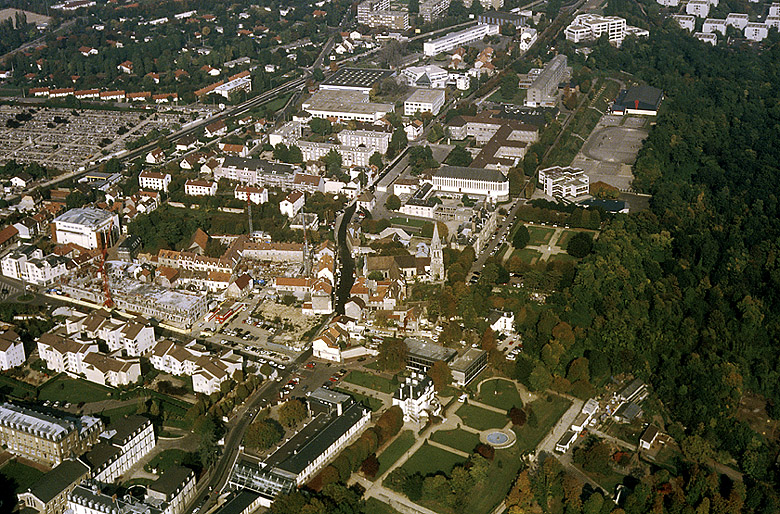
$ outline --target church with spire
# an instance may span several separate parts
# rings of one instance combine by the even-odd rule
[[[443,249],[441,239],[438,230],[438,223],[434,222],[434,228],[431,242],[430,251],[431,260],[430,267],[430,275],[433,282],[442,282],[445,278],[445,273],[443,259]]]

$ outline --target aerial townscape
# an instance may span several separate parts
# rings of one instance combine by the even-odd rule
[[[0,513],[37,514],[780,514],[780,3],[751,0],[259,0],[224,3],[199,0],[0,0]]]

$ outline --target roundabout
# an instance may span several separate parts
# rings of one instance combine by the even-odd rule
[[[516,441],[516,436],[514,432],[510,430],[500,429],[493,429],[491,430],[480,432],[480,439],[482,443],[487,444],[497,449],[501,449],[508,448],[514,445]]]

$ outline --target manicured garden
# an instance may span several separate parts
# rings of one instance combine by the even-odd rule
[[[430,439],[438,443],[445,445],[454,449],[469,453],[473,452],[476,447],[479,443],[479,437],[477,434],[460,429],[454,429],[456,430],[438,431],[433,433]]]
[[[551,395],[547,398],[540,398],[531,403],[526,406],[527,420],[525,424],[520,428],[515,427],[514,430],[517,436],[517,441],[516,445],[521,452],[529,452],[534,450],[550,430],[566,411],[572,403],[568,400],[556,395]],[[530,411],[534,411],[532,415]]]
[[[423,444],[401,467],[410,474],[419,473],[425,476],[442,472],[449,476],[453,467],[466,461],[466,458],[440,448],[432,446],[428,444]]]
[[[550,240],[554,232],[554,228],[541,227],[537,226],[527,225],[527,228],[530,236],[529,245],[534,246],[546,245]]]
[[[505,427],[508,421],[507,417],[503,414],[468,404],[463,404],[456,413],[462,420],[467,425],[477,430],[483,431],[493,428],[500,428]]]
[[[523,262],[527,264],[534,264],[540,259],[542,255],[539,251],[528,248],[522,248],[524,249],[515,250],[512,255],[512,258],[516,256]]]
[[[522,400],[515,384],[507,380],[495,379],[482,384],[480,390],[480,394],[477,400],[482,403],[507,411],[513,407],[522,408]]]
[[[407,430],[398,435],[398,436],[393,442],[389,444],[385,450],[377,457],[380,464],[376,477],[380,476],[384,473],[407,451],[413,446],[415,439],[413,432],[411,430]]]
[[[112,389],[80,379],[73,379],[64,375],[60,375],[44,384],[40,389],[39,396],[39,400],[44,401],[48,400],[55,401],[68,402],[75,405],[82,402],[88,403],[111,399],[114,392]]]
[[[392,395],[396,388],[391,381],[383,377],[366,373],[361,371],[353,370],[343,379],[346,382]]]

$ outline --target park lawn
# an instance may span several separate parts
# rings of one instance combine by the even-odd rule
[[[534,450],[550,430],[570,406],[571,402],[564,398],[554,395],[549,395],[552,400],[548,402],[545,398],[537,399],[526,407],[532,409],[537,419],[536,427],[532,427],[527,423],[519,428],[515,427],[514,430],[517,436],[517,446],[521,452],[528,452]]]
[[[465,462],[467,459],[449,451],[427,444],[423,444],[401,467],[405,469],[409,475],[419,473],[424,476],[435,474],[441,472],[449,476],[454,466]]]
[[[14,460],[10,460],[0,469],[0,473],[9,481],[14,483],[16,494],[26,490],[38,480],[44,473],[38,469],[25,465]]]
[[[574,230],[565,229],[562,233],[557,242],[557,246],[565,250],[569,240],[575,235],[579,232]]]
[[[385,393],[390,394],[394,393],[395,388],[391,381],[385,378],[356,370],[352,370],[343,380],[346,382]]]
[[[555,230],[551,228],[535,226],[528,225],[527,227],[530,237],[528,244],[532,246],[537,246],[546,245],[550,240]]]
[[[462,420],[465,424],[477,430],[483,431],[493,428],[502,428],[507,424],[508,420],[505,415],[489,410],[468,404],[465,404],[458,409],[456,413]]]
[[[378,410],[383,406],[383,402],[376,398],[359,393],[355,392],[349,391],[345,389],[336,388],[335,390],[351,396],[357,401],[362,403],[374,412]]]
[[[130,405],[102,411],[100,414],[109,418],[109,425],[113,425],[122,420],[125,416],[134,415],[137,411],[137,405],[135,404]]]
[[[432,222],[411,218],[393,217],[389,219],[392,225],[403,225],[413,227],[422,228]]]
[[[364,512],[375,514],[400,514],[399,512],[390,506],[373,497],[371,497],[366,500]]]
[[[463,512],[484,513],[493,512],[494,508],[507,496],[523,462],[516,447],[511,448],[496,450],[494,459],[489,468],[487,478],[483,483],[474,488],[469,496],[469,502]]]
[[[153,458],[144,466],[147,471],[152,472],[156,469],[156,474],[161,474],[166,470],[174,466],[180,466],[188,459],[188,453],[184,450],[174,448],[170,449],[164,450]]]
[[[41,388],[39,394],[39,400],[42,401],[48,400],[69,402],[75,405],[82,402],[89,403],[111,399],[114,392],[112,389],[80,379],[74,379],[61,375],[47,382]]]
[[[516,256],[523,262],[529,264],[534,264],[538,261],[542,254],[539,251],[527,248],[524,248],[513,251],[512,257]]]
[[[548,261],[551,262],[574,262],[578,261],[578,259],[566,253],[560,253],[558,254],[553,254],[549,256]]]
[[[477,400],[485,404],[507,411],[513,407],[523,408],[522,400],[518,391],[514,383],[504,380],[496,379],[483,383],[480,389],[481,393]]]
[[[472,453],[480,441],[478,435],[461,429],[457,429],[453,430],[441,431],[434,432],[430,439],[436,442],[467,453]]]
[[[380,477],[384,473],[407,451],[412,447],[415,441],[415,437],[413,431],[409,430],[405,430],[391,443],[387,446],[383,452],[377,457],[380,464],[376,477]]]

